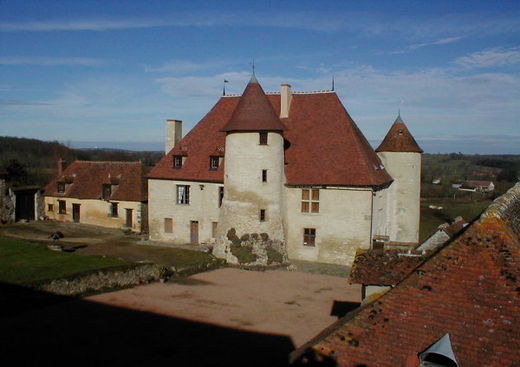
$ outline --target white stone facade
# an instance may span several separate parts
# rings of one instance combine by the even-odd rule
[[[385,235],[389,236],[390,241],[414,244],[418,244],[419,236],[420,210],[420,183],[421,161],[421,154],[414,152],[379,152],[378,154],[384,164],[387,171],[394,180],[387,190],[381,193],[381,198],[378,209],[382,208],[379,220],[374,225],[379,231],[373,234],[380,235]]]

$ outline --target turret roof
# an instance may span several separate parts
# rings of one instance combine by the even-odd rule
[[[282,131],[286,130],[286,126],[282,123],[257,80],[254,73],[240,98],[237,106],[233,112],[229,120],[221,130],[227,132],[234,131]]]
[[[418,145],[412,135],[407,128],[400,115],[400,113],[382,142],[376,150],[376,152],[413,152],[422,153],[423,151]]]

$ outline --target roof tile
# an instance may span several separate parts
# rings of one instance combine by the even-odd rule
[[[98,199],[102,198],[102,190],[103,184],[117,184],[118,188],[112,192],[111,200],[136,201],[145,201],[147,196],[146,180],[144,179],[142,163],[136,162],[109,162],[87,161],[74,161],[64,170],[62,175],[52,180],[45,188],[45,196],[68,197],[82,199]],[[65,193],[57,193],[57,182],[62,182],[71,184]]]

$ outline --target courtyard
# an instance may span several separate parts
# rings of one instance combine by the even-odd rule
[[[193,366],[218,365],[286,365],[289,353],[306,342],[347,312],[357,306],[360,299],[359,285],[349,285],[343,269],[301,263],[288,270],[251,271],[234,268],[223,268],[194,275],[81,298],[60,296],[41,292],[12,283],[0,283],[3,311],[0,317],[4,332],[0,337],[5,352],[0,360],[16,357],[20,364],[33,364],[48,361],[56,365],[73,363],[77,365],[148,365],[152,363],[170,363]],[[172,264],[177,263],[180,250],[210,256],[196,248],[166,248],[143,242],[142,238],[92,226],[48,222],[21,223],[2,227],[0,234],[39,242],[48,241],[48,235],[57,229],[64,233],[62,245],[80,256],[105,256],[128,261],[162,261]],[[321,274],[315,272],[341,275],[337,276]],[[28,346],[32,353],[26,352]]]

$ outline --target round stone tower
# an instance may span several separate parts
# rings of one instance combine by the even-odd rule
[[[286,252],[282,219],[284,176],[284,143],[283,132],[286,128],[277,115],[257,80],[253,74],[230,119],[221,131],[226,131],[224,178],[224,197],[221,208],[215,245],[213,251],[214,255],[233,263],[243,263],[264,265],[286,261]]]
[[[387,229],[390,241],[417,244],[419,239],[420,205],[421,165],[421,155],[422,151],[402,120],[399,114],[386,136],[376,151],[383,162],[387,172],[393,177],[393,182],[386,191]]]

